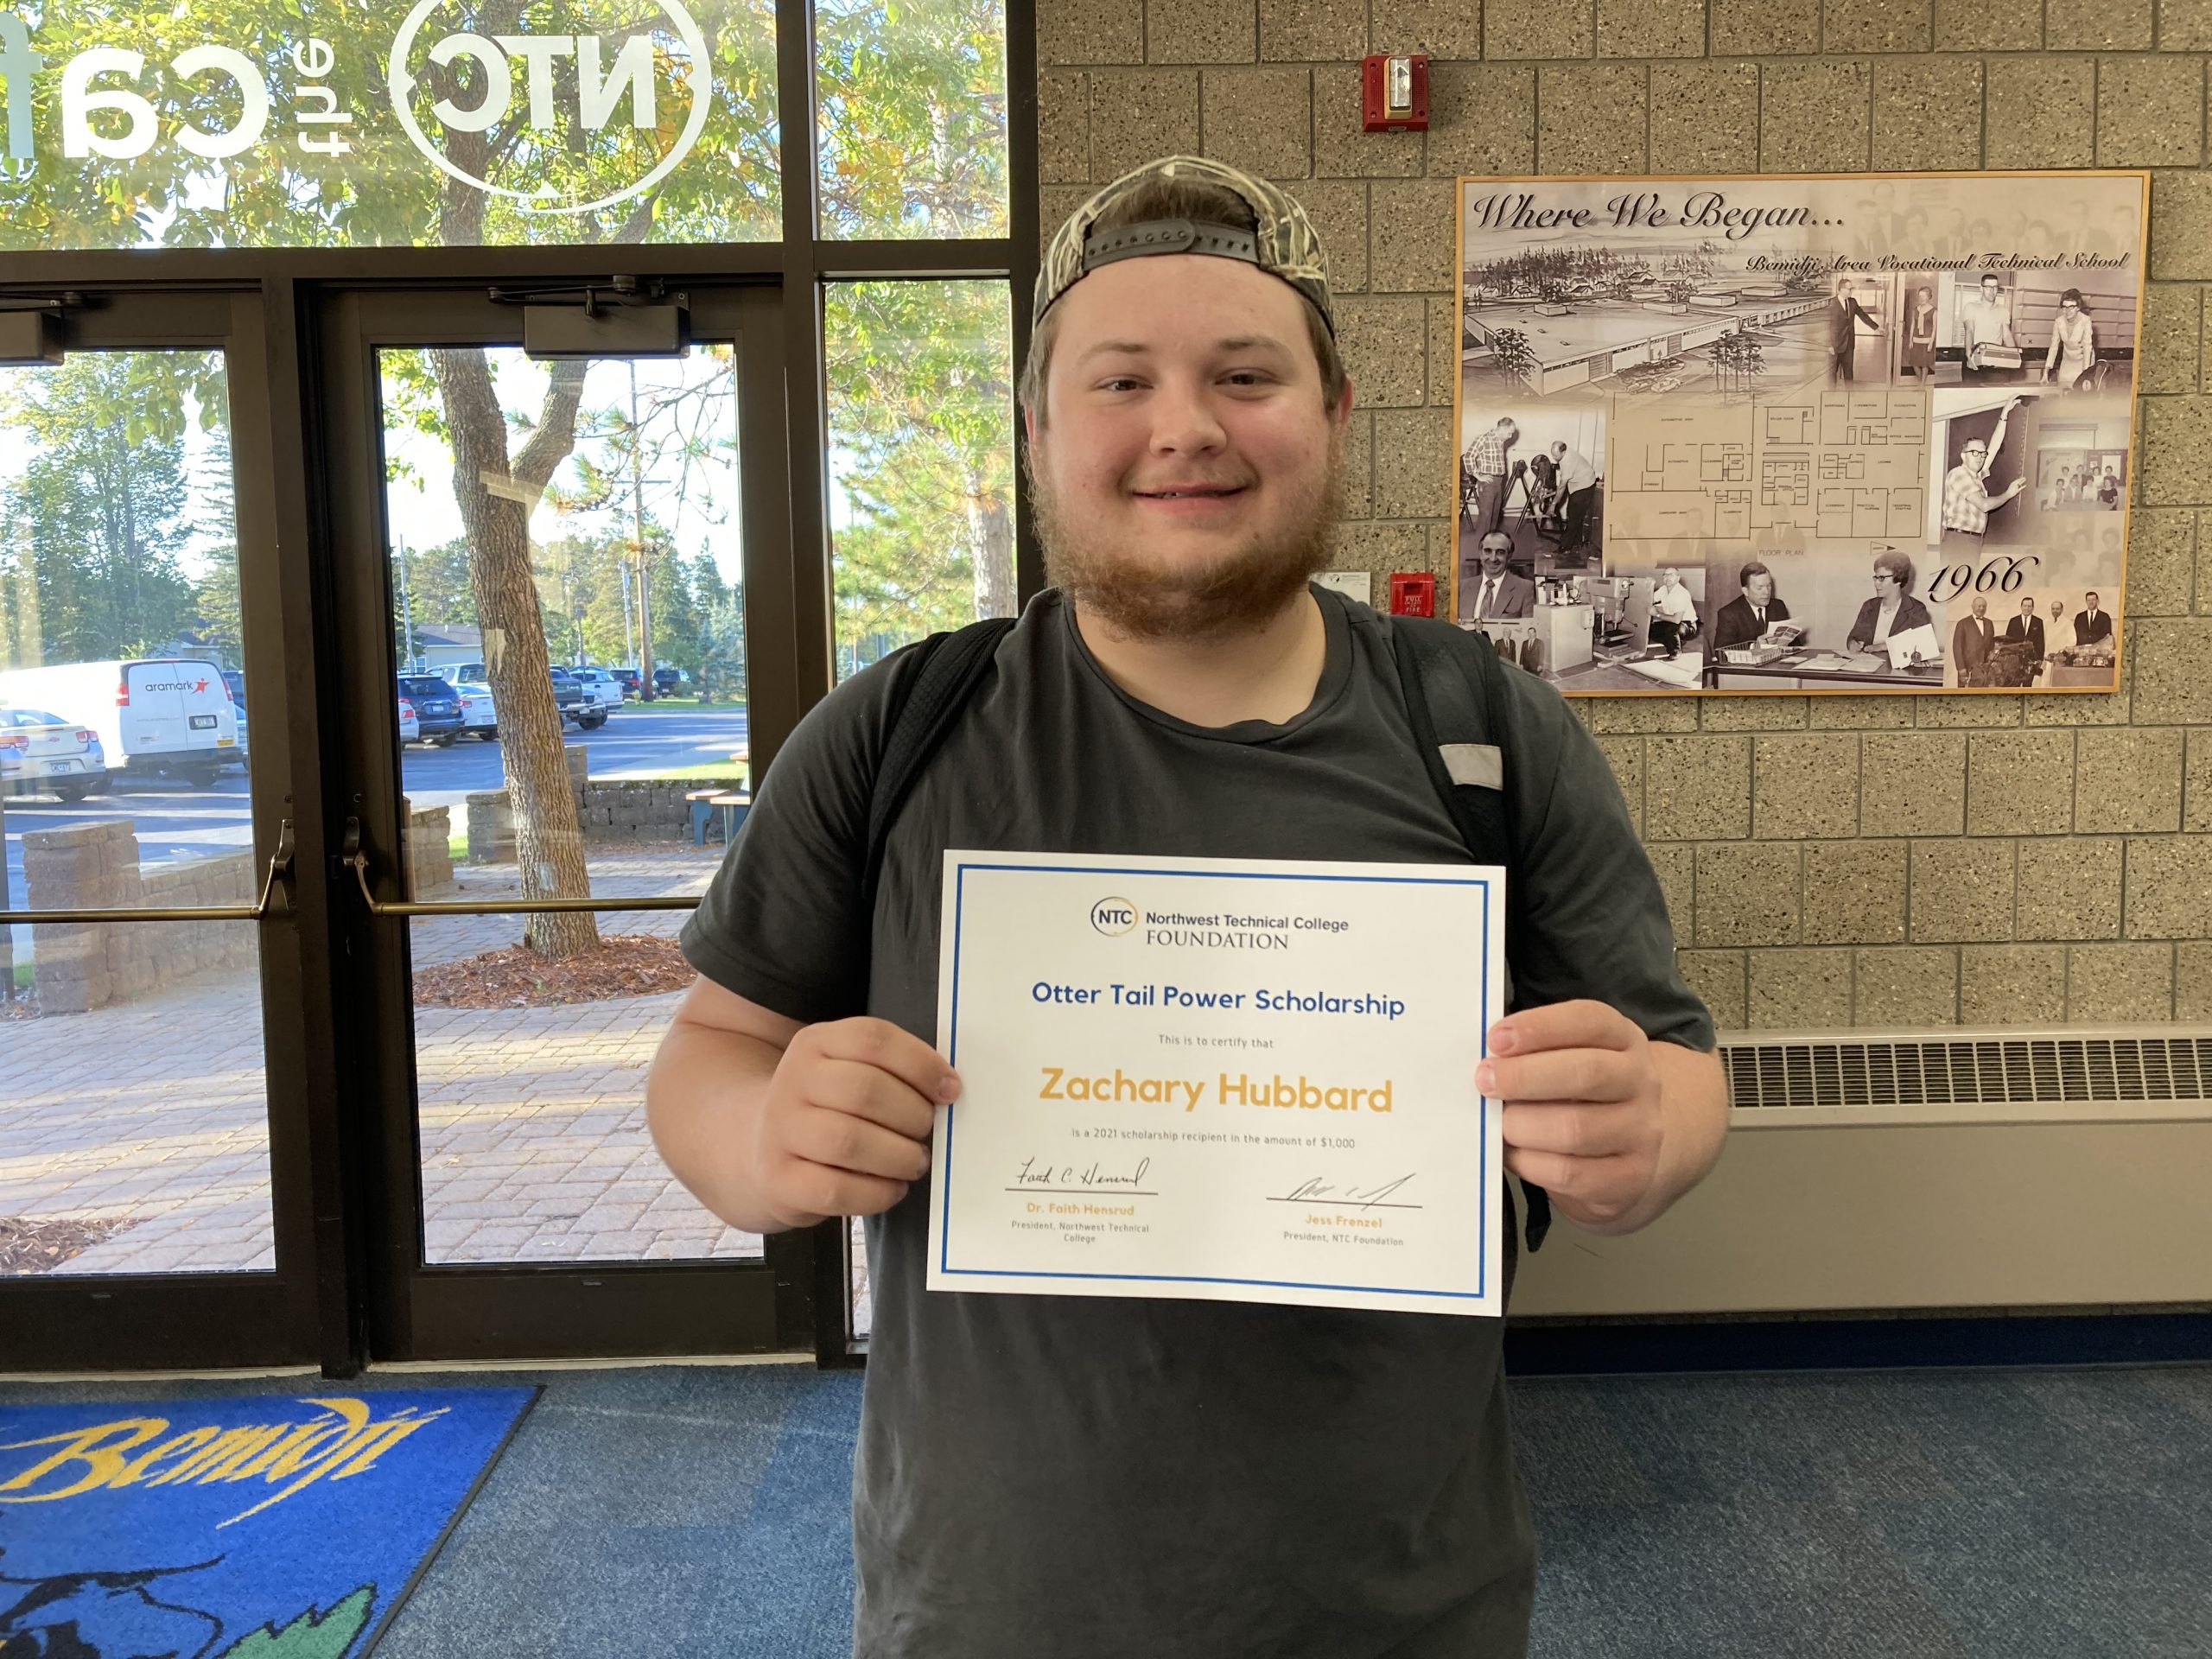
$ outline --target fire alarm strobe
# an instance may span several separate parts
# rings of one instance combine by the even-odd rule
[[[1375,54],[1365,57],[1363,65],[1363,126],[1366,131],[1426,130],[1428,124],[1428,57],[1424,54]]]

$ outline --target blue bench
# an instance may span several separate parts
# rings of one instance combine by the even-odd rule
[[[729,844],[750,806],[750,795],[715,790],[687,791],[690,831],[695,846],[704,847],[708,826],[719,819],[723,844]]]

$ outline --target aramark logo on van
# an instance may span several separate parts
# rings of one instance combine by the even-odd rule
[[[1109,937],[1120,937],[1131,931],[1137,924],[1138,913],[1135,906],[1125,898],[1109,897],[1094,903],[1090,913],[1090,922],[1095,930]]]
[[[657,0],[660,18],[623,33],[501,34],[491,36],[438,26],[436,14],[455,9],[453,0],[418,0],[398,30],[386,68],[391,105],[410,139],[431,163],[456,180],[535,213],[582,215],[642,194],[664,178],[695,148],[707,120],[713,93],[708,42],[682,0]],[[455,156],[454,136],[487,133],[512,130],[518,141],[466,166]],[[674,111],[687,100],[690,107],[677,131]],[[632,130],[632,143],[615,143],[625,127]]]

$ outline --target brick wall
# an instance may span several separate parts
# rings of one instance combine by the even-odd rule
[[[584,783],[575,792],[579,821],[586,843],[673,842],[690,835],[690,791],[734,788],[727,779],[703,778],[677,780],[604,780]],[[512,817],[505,790],[470,794],[466,800],[470,863],[512,862],[516,855]]]
[[[2120,692],[2108,696],[1577,699],[1616,770],[1668,892],[1685,969],[1726,1028],[2212,1020],[2212,551],[2200,558],[2200,517],[2212,506],[2211,172],[2203,168],[2212,0],[1039,0],[1041,201],[1046,234],[1094,187],[1157,153],[1205,152],[1286,182],[1325,238],[1357,393],[1340,566],[1450,575],[1447,479],[1455,353],[1452,237],[1454,175],[2142,167],[2156,169]],[[1430,130],[1371,136],[1359,131],[1357,60],[1370,50],[1432,54]]]
[[[419,901],[437,894],[454,885],[454,866],[451,853],[451,809],[448,806],[414,808],[410,801],[403,801],[405,823],[402,836],[406,893],[410,899]]]
[[[97,925],[40,924],[34,928],[34,984],[43,1014],[81,1012],[130,1001],[204,972],[251,972],[256,959],[256,931],[251,922],[181,921]],[[24,835],[25,907],[35,909],[201,908],[251,906],[258,896],[255,859],[251,852],[188,861],[142,873],[133,820],[117,820]]]

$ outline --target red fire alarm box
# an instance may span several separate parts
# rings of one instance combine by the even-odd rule
[[[1393,573],[1389,578],[1389,607],[1392,614],[1434,616],[1435,577],[1432,573]]]
[[[1375,54],[1365,57],[1363,63],[1363,129],[1368,131],[1426,130],[1428,125],[1428,57],[1424,54]]]

